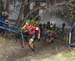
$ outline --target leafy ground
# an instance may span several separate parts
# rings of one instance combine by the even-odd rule
[[[16,43],[15,39],[13,39],[9,37],[8,38],[6,37],[1,37],[0,35],[0,61],[75,61],[75,49],[73,48],[64,47],[66,46],[61,43],[57,43],[60,41],[56,41],[55,43],[48,45],[45,44],[40,42],[35,42],[36,46],[35,45],[36,49],[36,51],[37,52],[33,53],[32,52],[28,46],[27,42],[25,45],[25,48],[21,48],[20,42],[18,40]]]

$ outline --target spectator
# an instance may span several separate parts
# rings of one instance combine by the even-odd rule
[[[62,31],[64,31],[65,25],[65,23],[63,23],[62,26]]]
[[[2,11],[2,17],[1,15],[0,20],[4,21],[8,19],[8,14],[5,10],[3,13]],[[4,35],[5,31],[2,29],[0,29],[0,34],[3,35]],[[3,23],[0,23],[0,26],[4,26]]]
[[[56,29],[56,24],[54,24],[53,27],[53,29],[57,30]]]
[[[51,22],[50,27],[50,29],[53,29],[53,24]]]
[[[8,15],[7,11],[3,11],[2,14],[2,20],[7,20],[8,19]]]
[[[47,29],[50,29],[50,22],[48,20],[47,25]]]

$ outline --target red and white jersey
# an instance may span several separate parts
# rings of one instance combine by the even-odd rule
[[[35,34],[35,30],[38,30],[38,34],[40,34],[40,30],[39,27],[37,27],[33,25],[30,25],[24,28],[27,30],[29,30],[29,35],[34,35]]]

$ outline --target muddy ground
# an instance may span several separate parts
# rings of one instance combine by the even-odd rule
[[[0,61],[75,61],[75,49],[73,48],[69,48],[59,41],[57,40],[52,44],[50,44],[48,45],[40,41],[39,42],[35,42],[35,45],[36,51],[34,54],[29,47],[27,41],[25,44],[25,48],[22,48],[19,39],[17,42],[14,37],[14,39],[9,37],[4,37],[0,36]]]

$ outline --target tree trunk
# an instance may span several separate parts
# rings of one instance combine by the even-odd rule
[[[10,0],[6,0],[5,5],[6,3],[5,8],[4,10],[8,12],[9,12],[9,8]]]
[[[2,0],[0,0],[0,16],[1,16],[4,9],[3,8],[3,4]]]
[[[19,24],[20,23],[21,18],[24,12],[24,10],[25,10],[25,13],[27,11],[27,9],[25,10],[25,6],[27,8],[29,6],[27,5],[28,4],[28,0],[25,0],[22,2],[21,8],[20,8],[20,12],[19,13],[18,19],[17,19],[16,24]],[[26,13],[27,14],[27,13]]]
[[[29,4],[26,4],[24,8],[24,16],[25,18],[28,13],[29,11]]]

